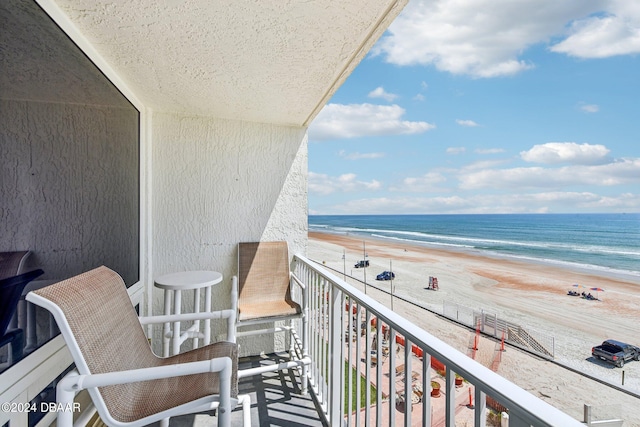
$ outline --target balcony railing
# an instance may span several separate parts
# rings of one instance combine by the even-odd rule
[[[496,411],[506,413],[509,427],[534,426],[582,426],[580,422],[498,375],[356,289],[321,266],[297,254],[294,258],[294,274],[306,286],[309,300],[308,322],[309,352],[312,362],[309,372],[309,381],[327,422],[332,426],[431,425],[455,426],[456,414],[460,408],[466,406],[465,415],[470,418],[468,425],[486,426],[490,406]],[[441,399],[431,399],[432,380],[441,388]],[[456,378],[464,378],[465,385],[456,387]]]
[[[466,425],[486,426],[490,405],[508,413],[510,427],[531,426],[579,426],[583,424],[491,371],[364,294],[316,263],[298,255],[294,257],[294,274],[306,287],[309,299],[308,322],[309,345],[308,354],[312,361],[308,371],[310,385],[321,409],[321,415],[330,426],[455,426],[461,415],[470,417]],[[2,401],[29,403],[51,381],[72,362],[59,336],[23,361],[21,366],[3,374],[0,389]],[[27,425],[27,414],[0,413],[0,425],[20,426]],[[431,398],[431,380],[441,385],[441,398]],[[36,425],[45,427],[53,421],[56,413],[50,413]],[[464,387],[456,387],[456,377],[464,378]],[[141,291],[131,298],[139,303]],[[472,402],[473,410],[466,407]]]

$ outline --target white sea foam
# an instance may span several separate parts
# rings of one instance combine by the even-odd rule
[[[625,221],[619,221],[615,214],[598,215],[497,215],[493,216],[473,215],[372,216],[352,217],[329,217],[320,224],[310,224],[310,229],[325,232],[367,237],[450,250],[456,250],[496,257],[566,267],[581,271],[623,276],[638,281],[640,261],[640,235],[633,224],[640,224],[640,217],[624,216]]]
[[[364,234],[380,238],[385,238],[399,240],[406,240],[407,242],[426,243],[436,245],[449,245],[455,247],[460,247],[484,249],[488,249],[487,246],[517,247],[547,250],[564,250],[594,254],[619,255],[638,257],[640,263],[640,251],[636,251],[623,248],[620,249],[600,246],[567,244],[552,242],[538,242],[492,239],[457,236],[450,236],[413,231],[391,230],[372,228],[339,227],[327,225],[322,225],[322,228],[340,233]],[[418,239],[403,239],[395,236],[395,235],[416,237]],[[461,242],[459,243],[444,243],[446,242]]]

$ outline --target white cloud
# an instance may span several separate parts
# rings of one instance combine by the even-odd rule
[[[608,163],[612,160],[608,156],[610,150],[603,145],[579,144],[572,142],[551,142],[535,146],[529,150],[520,153],[522,159],[529,162],[548,164],[568,163],[586,165]]]
[[[478,162],[459,169],[443,169],[427,173],[421,176],[409,177],[388,189],[397,196],[388,196],[353,199],[344,203],[324,206],[320,209],[312,207],[312,211],[319,214],[357,214],[466,213],[470,214],[491,213],[530,213],[587,211],[592,212],[635,212],[640,210],[640,194],[630,190],[616,192],[617,186],[640,187],[640,158],[622,158],[603,165],[574,165],[557,168],[540,167],[496,169],[499,162]],[[327,194],[331,191],[358,191],[365,195],[370,190],[382,190],[382,184],[374,180],[367,182],[359,181],[355,174],[347,174],[337,177],[310,173],[310,188],[317,186]],[[451,182],[455,176],[459,186],[455,189],[441,184]],[[448,192],[452,196],[434,196],[436,192]],[[402,196],[402,193],[423,193],[419,195]],[[600,194],[597,189],[604,190]]]
[[[340,157],[350,160],[373,159],[385,157],[385,153],[378,152],[366,153],[352,152],[354,153],[348,153],[344,150],[342,150],[338,153]]]
[[[461,126],[466,127],[475,127],[479,126],[475,121],[471,120],[466,120],[456,119],[456,123]]]
[[[462,154],[466,152],[466,148],[464,147],[449,147],[446,149],[446,153],[449,154],[455,155]]]
[[[590,113],[595,113],[599,111],[599,106],[594,104],[583,104],[585,105],[581,105],[580,109],[585,112]]]
[[[474,170],[468,173],[464,172],[459,175],[460,188],[466,190],[476,190],[482,188],[491,188],[495,189],[502,188],[521,188],[544,187],[549,184],[550,177],[547,170],[541,167],[535,168],[488,169]]]
[[[367,103],[363,104],[327,104],[312,123],[309,129],[310,140],[323,140],[345,138],[354,138],[366,136],[384,136],[408,134],[420,134],[436,127],[435,125],[421,121],[411,121],[401,120],[406,111],[398,105],[377,105]]]
[[[439,191],[443,190],[437,185],[446,182],[446,178],[442,173],[436,172],[430,172],[419,177],[408,177],[403,179],[401,184],[393,186],[389,188],[390,191],[407,192],[416,192]]]
[[[473,214],[496,213],[518,213],[575,212],[577,208],[592,212],[631,212],[640,210],[640,195],[625,193],[614,196],[606,196],[591,192],[559,192],[520,193],[512,195],[494,194],[476,194],[468,197],[460,196],[436,197],[394,197],[366,198],[349,201],[345,203],[326,207],[322,210],[313,210],[317,214],[433,214],[442,213]]]
[[[331,206],[327,212],[347,214],[403,214],[426,213],[451,212],[459,212],[472,207],[471,202],[459,196],[453,196],[449,197],[437,197],[433,198],[423,197],[393,197],[367,198],[351,200],[343,204]]]
[[[552,51],[582,58],[602,58],[614,56],[640,53],[640,8],[637,1],[621,0],[607,1],[606,13],[601,13],[575,20],[571,24],[567,38],[551,47]]]
[[[533,64],[518,58],[526,48],[535,44],[548,41],[551,37],[562,33],[567,22],[587,16],[603,7],[604,1],[592,1],[522,0],[515,2],[511,0],[478,0],[471,2],[463,0],[446,0],[424,1],[411,1],[390,27],[387,36],[383,37],[375,47],[374,53],[384,55],[386,61],[398,65],[434,65],[437,69],[455,74],[465,74],[477,77],[492,77],[510,75],[532,68]]]
[[[419,101],[423,101],[425,100],[425,96],[423,94],[419,93],[412,98],[415,100]],[[428,84],[424,81],[422,81],[420,85],[420,91],[423,92],[427,90],[428,90]]]
[[[497,154],[505,152],[505,150],[500,148],[493,148],[489,149],[477,149],[473,151],[478,154]]]
[[[550,189],[557,189],[574,186],[610,187],[615,185],[634,184],[640,184],[640,159],[620,159],[610,163],[599,165],[583,165],[567,166],[554,169],[539,167],[501,169],[469,170],[464,170],[459,174],[460,188],[466,190],[476,190],[481,188],[519,190],[538,188]]]
[[[504,164],[509,161],[505,159],[499,159],[497,160],[483,160],[474,162],[467,165],[463,168],[461,170],[466,172],[474,170],[483,170],[490,169]]]
[[[328,195],[337,192],[372,191],[380,189],[382,185],[379,181],[375,180],[368,181],[361,181],[357,180],[357,175],[352,173],[348,173],[335,177],[324,174],[315,173],[310,171],[308,175],[308,188],[309,192],[321,195]]]
[[[391,102],[396,99],[398,95],[386,92],[382,86],[380,86],[375,89],[368,94],[369,99],[370,98],[381,98],[389,102]]]

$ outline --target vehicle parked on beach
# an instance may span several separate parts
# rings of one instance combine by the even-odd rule
[[[360,260],[362,261],[358,261],[354,266],[356,268],[360,268],[369,267],[369,260]]]
[[[376,280],[391,280],[395,278],[395,274],[393,272],[385,271],[377,275]]]
[[[620,368],[624,366],[625,362],[632,360],[640,361],[640,348],[633,345],[614,340],[606,340],[600,345],[592,348],[592,355],[600,359],[613,364]]]

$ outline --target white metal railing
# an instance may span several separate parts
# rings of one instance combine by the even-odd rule
[[[459,390],[456,403],[456,377],[462,377],[467,382],[469,407],[473,409],[473,425],[481,427],[486,425],[488,413],[487,402],[496,402],[497,406],[508,411],[509,427],[536,426],[583,426],[580,422],[498,375],[356,289],[321,266],[297,254],[294,258],[294,275],[307,286],[308,293],[309,315],[308,324],[309,352],[312,362],[309,371],[309,382],[327,421],[331,426],[414,425],[430,426],[443,423],[448,427],[455,426],[456,410],[461,407]],[[431,400],[432,376],[442,388],[444,404],[434,405]]]

